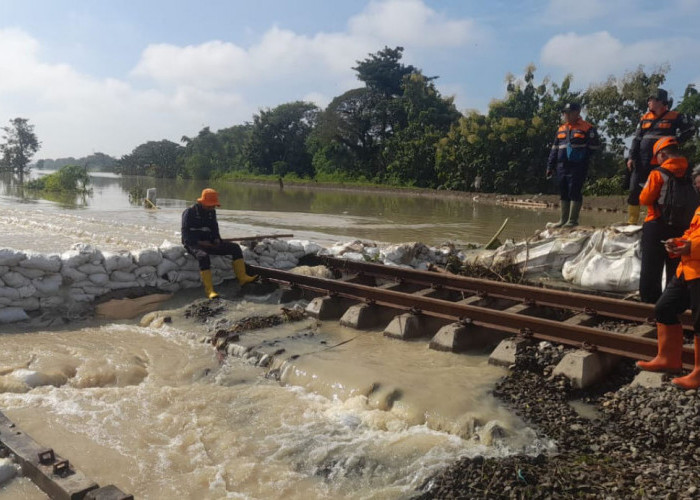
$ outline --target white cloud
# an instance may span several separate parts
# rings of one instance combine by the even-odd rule
[[[615,2],[612,0],[590,0],[579,2],[573,2],[569,0],[550,0],[549,4],[540,18],[546,23],[569,26],[576,26],[588,21],[602,17],[610,14],[619,2]]]
[[[371,1],[362,12],[348,20],[346,29],[338,32],[303,35],[275,26],[269,29],[252,45],[245,47],[223,40],[212,40],[196,45],[153,44],[145,47],[128,75],[99,79],[65,64],[49,64],[42,59],[42,46],[38,39],[19,29],[0,29],[0,108],[8,119],[17,116],[28,117],[43,144],[37,157],[80,156],[97,150],[120,157],[147,140],[171,139],[177,142],[182,135],[192,135],[205,126],[217,129],[250,120],[258,109],[304,98],[325,106],[334,97],[359,84],[352,67],[360,60],[385,46],[405,45],[406,52],[439,47],[454,48],[486,35],[470,20],[452,20],[425,5],[421,0]]]
[[[545,44],[541,51],[541,61],[548,66],[559,68],[565,72],[574,74],[576,84],[584,84],[603,79],[612,74],[618,75],[642,65],[649,68],[669,63],[696,60],[700,54],[700,41],[691,39],[669,37],[654,39],[646,39],[636,43],[625,44],[605,31],[584,35],[573,33],[556,35]]]

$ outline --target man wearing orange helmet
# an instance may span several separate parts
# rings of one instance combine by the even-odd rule
[[[188,252],[198,260],[202,282],[208,299],[218,298],[218,294],[214,291],[212,279],[210,255],[231,255],[233,260],[232,267],[241,286],[256,280],[258,276],[251,276],[247,275],[241,249],[238,244],[227,241],[222,241],[218,225],[215,208],[220,206],[217,190],[206,188],[193,206],[186,209],[182,215],[182,224],[181,228],[182,242]]]
[[[653,147],[652,153],[660,167],[653,169],[648,176],[646,183],[639,196],[640,204],[647,206],[647,215],[642,226],[641,248],[641,265],[639,285],[640,298],[644,303],[656,303],[662,292],[662,278],[665,267],[666,273],[666,285],[670,282],[674,274],[679,261],[676,257],[671,257],[665,250],[663,241],[681,236],[687,227],[685,224],[679,225],[672,225],[663,220],[661,209],[667,198],[670,182],[670,175],[680,179],[686,176],[689,162],[680,154],[676,137],[668,136],[657,140]]]
[[[696,389],[700,387],[700,206],[696,211],[688,229],[680,237],[666,240],[665,249],[672,256],[681,257],[675,275],[655,305],[658,343],[656,357],[649,361],[638,361],[637,366],[643,370],[659,372],[679,373],[682,369],[683,327],[680,321],[680,316],[689,306],[692,312],[694,336],[694,368],[688,375],[672,379],[673,384],[683,389]],[[700,167],[696,167],[691,175],[696,190],[700,191]]]
[[[666,90],[659,88],[647,98],[648,112],[642,116],[631,144],[627,167],[630,172],[630,181],[628,203],[628,224],[638,224],[640,213],[640,204],[639,195],[652,169],[658,164],[652,150],[656,141],[663,137],[672,136],[677,138],[681,144],[695,133],[694,123],[684,115],[670,109],[672,102]]]

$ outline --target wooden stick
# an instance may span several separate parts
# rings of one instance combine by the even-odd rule
[[[225,238],[221,241],[228,241],[232,242],[239,241],[244,241],[259,240],[269,238],[286,238],[293,237],[293,234],[271,234],[267,235],[261,235],[241,237],[229,238]]]

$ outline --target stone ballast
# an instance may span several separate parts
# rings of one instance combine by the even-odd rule
[[[182,246],[165,240],[161,245],[136,251],[104,252],[91,245],[80,243],[63,253],[45,254],[4,248],[0,250],[0,323],[9,323],[28,319],[31,312],[72,306],[78,303],[89,303],[103,295],[118,290],[151,287],[166,292],[201,286],[200,275],[197,262]],[[310,255],[330,255],[359,260],[370,260],[387,264],[425,269],[431,264],[445,264],[449,256],[455,253],[454,247],[430,248],[420,243],[409,243],[380,247],[372,243],[361,242],[339,243],[327,248],[306,240],[265,239],[251,248],[242,246],[245,261],[250,264],[279,269],[290,269],[297,266],[301,258]],[[234,277],[230,258],[212,255],[212,274],[215,285]]]

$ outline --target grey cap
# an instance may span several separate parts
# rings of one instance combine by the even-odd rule
[[[668,96],[668,92],[664,89],[658,88],[655,93],[653,93],[649,95],[648,100],[651,99],[655,99],[665,104],[668,104],[669,100]]]

